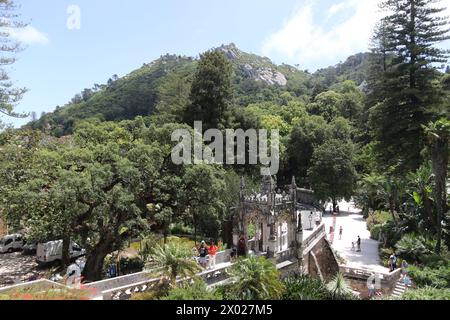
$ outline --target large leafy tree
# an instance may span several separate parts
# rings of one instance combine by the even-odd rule
[[[354,189],[357,177],[354,162],[354,156],[353,145],[336,139],[332,139],[327,141],[322,145],[315,149],[313,155],[311,162],[311,166],[308,171],[308,176],[312,187],[318,197],[324,200],[331,198],[333,202],[334,207],[336,207],[338,198],[350,198],[353,194]]]
[[[326,122],[322,117],[313,115],[314,116],[307,116],[300,118],[294,126],[287,145],[287,153],[289,156],[288,165],[292,172],[287,172],[287,175],[295,175],[301,185],[308,185],[307,174],[308,168],[310,167],[312,155],[315,149],[324,143],[329,136],[328,126]]]
[[[378,151],[383,157],[385,163],[389,165],[399,165],[399,171],[409,171],[417,169],[420,165],[422,158],[420,153],[424,146],[424,133],[421,125],[427,124],[433,116],[433,106],[438,105],[440,97],[438,89],[434,82],[438,76],[436,65],[447,62],[446,52],[436,47],[436,44],[449,38],[448,33],[448,21],[439,15],[444,9],[435,7],[436,0],[385,0],[381,6],[390,13],[382,21],[375,36],[375,53],[383,57],[383,67],[377,74],[376,80],[371,87],[371,92],[376,98],[372,113],[372,117],[376,138],[379,142]]]

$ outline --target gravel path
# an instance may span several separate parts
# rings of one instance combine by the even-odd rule
[[[40,277],[45,276],[46,270],[39,268],[35,260],[36,256],[30,256],[22,255],[19,251],[14,253],[6,254],[0,254],[0,287],[14,284],[23,282],[28,280],[33,277]]]

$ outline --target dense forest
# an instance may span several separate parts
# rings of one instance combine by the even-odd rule
[[[88,249],[85,275],[90,280],[100,280],[105,257],[111,252],[121,248],[127,239],[159,234],[166,237],[176,228],[191,229],[196,234],[229,242],[230,220],[238,198],[240,175],[257,189],[260,179],[258,167],[246,165],[213,165],[175,166],[170,158],[172,148],[171,133],[178,128],[192,129],[194,119],[203,121],[205,128],[279,129],[281,135],[280,170],[275,178],[279,186],[288,185],[294,175],[299,186],[312,189],[323,203],[353,198],[362,209],[374,239],[383,241],[380,253],[384,258],[393,250],[412,263],[426,265],[426,271],[415,270],[417,282],[448,289],[450,233],[448,166],[450,127],[450,71],[447,52],[439,48],[439,43],[448,38],[448,22],[440,17],[441,11],[429,8],[432,1],[387,1],[383,5],[394,13],[380,21],[373,35],[371,51],[350,56],[345,62],[312,73],[287,65],[276,65],[266,58],[244,52],[231,44],[212,49],[197,58],[174,55],[166,55],[121,78],[114,76],[103,85],[96,85],[79,93],[67,104],[19,129],[5,129],[0,136],[0,173],[1,215],[16,230],[26,230],[27,237],[36,241],[63,239],[66,246],[73,238]]]

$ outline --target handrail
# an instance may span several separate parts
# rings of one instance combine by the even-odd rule
[[[367,269],[360,268],[347,266],[348,265],[343,265],[339,266],[340,271],[345,275],[352,276],[352,275],[362,277],[367,277],[368,278],[374,275],[374,274],[378,274],[382,280],[389,282],[398,280],[401,274],[402,269],[400,268],[397,269],[391,272],[387,272],[371,270]]]

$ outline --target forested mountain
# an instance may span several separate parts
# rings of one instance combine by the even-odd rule
[[[78,120],[96,118],[105,121],[118,121],[152,114],[157,110],[167,111],[176,108],[182,108],[189,98],[190,86],[198,60],[190,57],[167,54],[121,78],[114,76],[104,85],[95,85],[90,89],[85,89],[74,97],[71,102],[62,107],[58,106],[54,112],[44,115],[39,119],[27,125],[35,129],[40,129],[56,136],[62,136],[72,133],[74,125]],[[319,70],[314,75],[286,64],[275,65],[270,59],[241,51],[233,43],[214,49],[223,52],[230,61],[233,68],[233,82],[236,105],[245,107],[252,103],[271,102],[283,104],[285,98],[290,96],[298,98],[304,102],[309,102],[318,94],[345,80],[353,80],[359,86],[364,80],[367,73],[369,54],[358,54],[335,66]],[[178,112],[169,112],[173,115]]]

